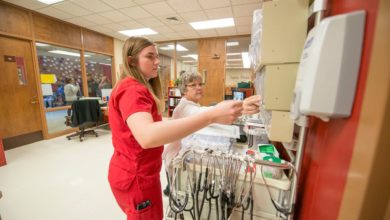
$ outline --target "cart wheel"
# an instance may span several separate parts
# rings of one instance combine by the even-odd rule
[[[95,136],[98,137],[98,134],[96,132]]]
[[[66,138],[69,140],[72,138],[68,137]]]

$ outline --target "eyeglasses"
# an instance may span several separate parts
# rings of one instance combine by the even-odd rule
[[[197,86],[201,88],[202,87],[206,84],[202,83],[197,83],[199,84],[192,83],[194,84],[190,84],[186,85],[186,87],[190,87],[193,88],[197,87]]]

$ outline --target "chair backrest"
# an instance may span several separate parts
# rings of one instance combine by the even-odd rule
[[[97,124],[101,121],[102,117],[100,106],[98,101],[96,100],[91,100],[87,99],[85,100],[78,100],[73,102],[71,108],[72,112],[71,117],[71,123],[72,127],[81,127],[87,125]]]

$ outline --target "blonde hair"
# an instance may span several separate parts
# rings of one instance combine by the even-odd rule
[[[192,72],[182,72],[179,79],[179,84],[178,86],[181,93],[181,94],[185,94],[187,91],[187,84],[191,83],[198,80],[202,81],[202,76],[200,74]]]
[[[164,101],[162,93],[162,88],[159,73],[157,77],[147,80],[144,76],[139,70],[138,66],[133,64],[138,63],[139,55],[141,51],[145,48],[149,46],[156,45],[155,43],[148,39],[143,37],[130,37],[125,41],[122,52],[123,62],[124,66],[123,71],[120,76],[119,82],[124,79],[128,77],[134,78],[136,80],[140,83],[146,86],[149,91],[152,95],[157,106],[159,114],[163,112],[165,108]],[[131,63],[128,62],[128,57],[132,56]]]

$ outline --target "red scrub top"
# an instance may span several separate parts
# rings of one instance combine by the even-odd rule
[[[151,94],[146,87],[134,79],[129,77],[122,80],[112,92],[109,102],[109,115],[110,127],[112,131],[112,138],[114,149],[114,153],[111,159],[110,163],[108,179],[114,195],[119,205],[127,215],[127,219],[162,219],[163,215],[161,186],[160,181],[160,172],[162,164],[162,158],[163,146],[144,150],[136,140],[131,131],[127,125],[126,120],[132,114],[138,112],[147,112],[151,114],[154,121],[161,121],[162,117],[158,112],[157,106]],[[149,200],[152,204],[141,210],[136,210],[137,205]]]

